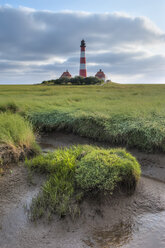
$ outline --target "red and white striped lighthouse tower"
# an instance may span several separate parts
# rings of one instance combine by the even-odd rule
[[[86,59],[85,52],[86,45],[84,40],[82,40],[81,42],[80,49],[81,47],[80,62],[80,71],[79,75],[82,77],[87,77],[86,63]]]

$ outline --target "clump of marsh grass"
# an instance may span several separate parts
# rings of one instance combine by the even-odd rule
[[[17,114],[13,114],[8,112],[4,113],[1,113],[0,116],[0,144],[3,144],[11,146],[14,148],[20,147],[22,148],[26,147],[26,148],[35,150],[36,152],[38,149],[35,139],[35,134],[34,136],[32,125],[26,120],[22,117]]]
[[[51,153],[44,155],[40,155],[30,160],[26,160],[25,164],[30,170],[48,174],[48,179],[42,188],[42,190],[38,196],[33,200],[31,208],[31,216],[33,220],[39,218],[45,214],[49,216],[54,213],[57,213],[60,217],[69,214],[72,216],[79,212],[78,203],[90,192],[100,192],[108,194],[112,194],[116,188],[120,186],[134,190],[141,173],[140,166],[134,157],[123,149],[104,149],[92,146],[76,146],[66,149],[59,149]]]
[[[138,118],[123,114],[114,114],[109,117],[104,115],[94,114],[89,114],[83,113],[77,114],[56,110],[57,111],[45,112],[40,112],[29,115],[29,118],[32,122],[35,127],[42,131],[48,132],[54,130],[63,130],[75,133],[85,137],[91,138],[95,140],[108,142],[114,145],[123,145],[129,147],[135,147],[143,151],[152,152],[156,150],[165,151],[165,121],[164,119],[154,115],[149,118],[143,117],[144,116]]]

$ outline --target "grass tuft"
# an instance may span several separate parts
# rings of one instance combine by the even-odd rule
[[[69,214],[74,217],[79,211],[78,203],[90,192],[99,192],[112,194],[119,185],[123,187],[134,191],[136,184],[139,179],[141,171],[140,166],[133,156],[122,149],[104,149],[92,146],[76,146],[66,149],[59,149],[46,155],[41,155],[30,160],[26,160],[26,166],[31,170],[39,171],[39,172],[47,174],[49,178],[44,185],[40,194],[33,200],[31,208],[31,216],[33,220],[39,218],[45,214],[49,216],[54,213],[57,213],[60,217]]]
[[[35,137],[33,131],[32,125],[26,120],[22,117],[17,114],[13,114],[8,112],[6,113],[1,113],[0,116],[0,144],[3,144],[11,146],[15,148],[20,147],[25,147],[31,149],[38,150],[38,148],[35,141]]]

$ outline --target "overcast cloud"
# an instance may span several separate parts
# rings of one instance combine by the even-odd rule
[[[0,11],[0,83],[38,83],[44,80],[58,77],[64,70],[68,69],[72,75],[78,75],[79,71],[79,56],[80,42],[83,37],[86,40],[87,46],[86,50],[88,75],[95,75],[96,71],[101,68],[105,71],[106,75],[114,81],[132,83],[163,83],[165,78],[165,34],[148,19],[145,17],[130,17],[128,14],[118,13],[93,14],[80,12],[56,12],[40,11],[29,9],[22,7],[16,9],[9,6],[1,6]]]

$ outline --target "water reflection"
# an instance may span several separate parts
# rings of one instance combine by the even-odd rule
[[[122,223],[124,222],[122,222],[116,225],[111,229],[110,230],[106,230],[98,229],[94,231],[93,236],[93,242],[95,245],[95,247],[104,248],[120,248],[118,247],[127,248],[163,248],[165,247],[165,211],[161,211],[163,212],[149,214],[147,213],[141,216],[137,216],[132,224],[132,222]]]
[[[116,247],[121,247],[125,244],[129,243],[130,239],[131,239],[133,230],[134,228],[131,222],[127,223],[120,222],[120,223],[116,225],[110,230],[95,230],[94,235],[93,233],[93,238],[99,247],[103,248]]]

